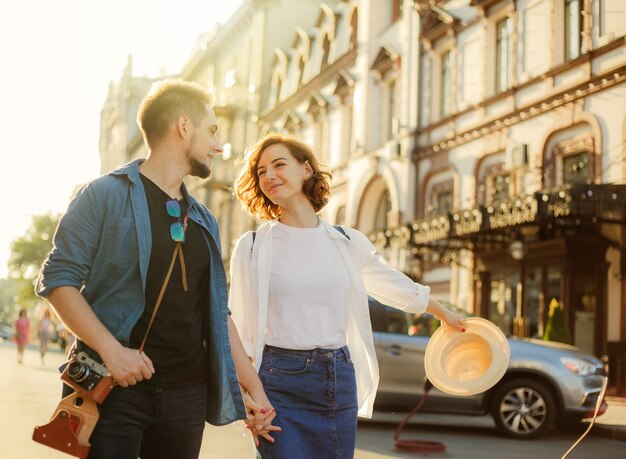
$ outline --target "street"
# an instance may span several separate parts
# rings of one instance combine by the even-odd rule
[[[0,381],[0,456],[7,459],[20,458],[58,459],[71,457],[31,441],[33,426],[47,423],[59,400],[60,384],[56,367],[63,361],[63,356],[53,344],[43,366],[36,350],[32,344],[25,353],[24,365],[17,365],[15,346],[11,343],[0,343],[0,365],[3,375]],[[405,429],[401,438],[417,439],[444,442],[447,447],[446,453],[438,457],[473,458],[560,458],[581,433],[583,429],[556,430],[543,439],[531,441],[518,441],[502,438],[497,435],[489,418],[418,414],[415,422]],[[392,440],[395,427],[404,417],[398,414],[376,413],[373,421],[359,423],[356,459],[410,458],[423,455],[415,453],[394,451]],[[220,458],[246,459],[254,457],[250,438],[245,428],[238,424],[221,427],[206,426],[201,459]],[[612,457],[623,457],[626,450],[626,442],[595,436],[591,433],[570,456],[571,459],[608,455]]]

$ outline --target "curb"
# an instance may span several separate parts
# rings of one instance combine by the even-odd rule
[[[590,434],[623,441],[626,441],[626,426],[614,425],[595,424],[592,426]]]

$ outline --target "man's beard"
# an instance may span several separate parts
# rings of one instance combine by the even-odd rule
[[[194,157],[190,155],[187,156],[188,163],[190,167],[190,175],[204,179],[209,178],[212,171],[210,165],[209,165],[198,160]]]
[[[190,175],[204,179],[209,178],[211,174],[211,166],[196,159],[192,153],[195,146],[195,133],[193,138],[192,136],[189,148],[186,153],[186,157],[190,168]]]

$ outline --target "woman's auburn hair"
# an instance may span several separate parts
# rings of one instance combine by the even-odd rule
[[[309,146],[292,136],[273,132],[264,135],[246,154],[240,164],[240,169],[234,185],[234,195],[242,203],[242,207],[250,214],[262,221],[273,220],[281,216],[281,209],[279,205],[273,203],[262,191],[259,184],[258,165],[265,150],[272,145],[281,144],[287,147],[293,157],[302,164],[308,161],[313,173],[303,184],[303,191],[314,208],[315,212],[319,212],[328,202],[330,195],[330,180],[333,176],[328,172],[322,169],[313,151]]]

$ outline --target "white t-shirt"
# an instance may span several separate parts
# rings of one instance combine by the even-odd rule
[[[349,277],[342,256],[335,243],[321,225],[314,228],[299,228],[278,223],[273,234],[268,304],[268,316],[265,343],[277,347],[302,350],[318,348],[333,349],[345,346],[347,333]]]

